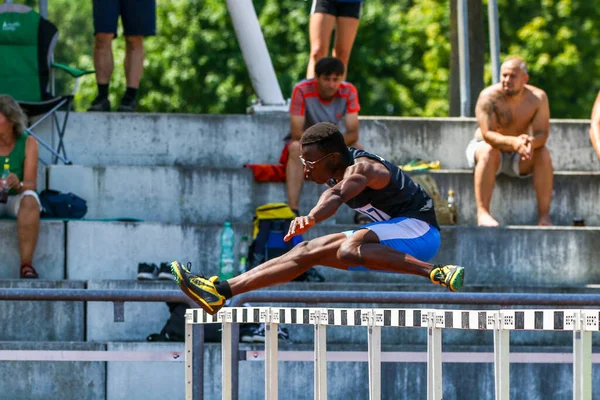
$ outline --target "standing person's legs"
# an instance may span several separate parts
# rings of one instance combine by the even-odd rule
[[[328,0],[313,0],[313,2],[309,24],[309,30],[310,50],[306,78],[310,79],[315,77],[314,68],[317,61],[321,58],[326,57],[329,53],[332,32],[337,18],[332,14],[336,1]]]
[[[340,12],[336,21],[336,32],[333,52],[333,56],[338,58],[344,63],[345,69],[343,80],[346,80],[350,56],[353,45],[358,29],[362,4],[360,3],[345,3],[340,5]]]
[[[299,141],[292,140],[288,146],[289,155],[286,167],[286,183],[288,202],[290,208],[295,211],[299,211],[299,200],[303,184],[305,179],[303,166],[300,160],[301,150],[301,146]]]
[[[138,88],[143,74],[143,66],[145,53],[143,43],[143,36],[126,36],[126,51],[124,63],[127,87]]]
[[[126,51],[124,65],[126,80],[126,91],[121,101],[118,111],[127,111],[132,112],[136,111],[136,99],[137,93],[143,73],[143,67],[145,54],[144,49],[144,37],[151,36],[156,34],[156,4],[155,0],[131,0],[127,1],[122,1],[120,10],[126,41]]]
[[[93,0],[93,14],[95,35],[94,44],[94,53],[93,53],[95,73],[98,87],[98,94],[88,111],[110,111],[110,103],[108,99],[109,91],[109,84],[114,68],[114,63],[112,49],[112,41],[116,35],[119,12],[118,0]]]

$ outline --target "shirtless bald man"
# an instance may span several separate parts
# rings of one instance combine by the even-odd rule
[[[478,226],[498,226],[499,224],[491,215],[489,209],[496,176],[502,173],[513,177],[524,178],[532,175],[538,206],[538,225],[551,225],[549,214],[553,183],[553,169],[550,154],[545,145],[549,134],[550,115],[547,95],[543,90],[527,84],[529,77],[526,64],[521,58],[509,58],[501,66],[501,81],[484,89],[479,96],[476,107],[476,116],[478,124],[474,139],[468,145],[466,152],[470,167],[474,167],[474,187],[477,206]]]

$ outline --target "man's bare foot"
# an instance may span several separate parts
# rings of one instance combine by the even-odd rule
[[[542,216],[538,218],[538,226],[550,226],[552,225],[550,217],[547,214],[546,216]]]
[[[482,213],[478,214],[478,226],[492,227],[496,227],[500,225],[499,224],[489,213]]]

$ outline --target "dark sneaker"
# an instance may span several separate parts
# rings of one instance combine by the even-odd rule
[[[87,110],[89,112],[110,112],[111,110],[111,106],[110,102],[108,98],[104,97],[97,96],[94,100],[91,105]]]
[[[169,263],[163,262],[165,263],[160,263],[160,267],[158,271],[158,279],[161,280],[175,280],[175,278],[171,272],[170,265]]]
[[[240,324],[239,332],[240,338],[240,342],[248,343],[252,343],[254,341],[253,337],[255,332],[259,325],[257,324]]]
[[[158,268],[156,265],[157,264],[139,263],[138,266],[138,272],[137,279],[140,280],[153,280],[157,278]]]
[[[305,272],[297,277],[293,279],[293,281],[298,282],[323,282],[325,281],[325,277],[321,274],[314,268],[311,268]]]
[[[446,287],[451,291],[459,291],[463,288],[464,274],[464,268],[460,266],[448,265],[443,266],[441,265],[435,265],[430,274],[430,278],[433,283],[442,285],[442,286]]]
[[[225,297],[218,293],[214,284],[218,281],[218,276],[214,276],[208,279],[201,275],[195,275],[190,273],[189,269],[185,267],[175,260],[170,265],[171,272],[175,278],[175,280],[181,290],[204,310],[211,315],[215,314],[222,308],[226,301]]]
[[[122,101],[118,108],[117,107],[117,112],[136,112],[136,101],[126,101],[122,100]]]
[[[254,331],[252,338],[252,342],[265,343],[265,324],[261,323]],[[292,343],[289,337],[288,329],[278,326],[278,339],[283,341],[287,343]]]

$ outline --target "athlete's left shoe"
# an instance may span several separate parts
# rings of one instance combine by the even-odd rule
[[[448,265],[435,265],[430,274],[430,278],[433,283],[441,285],[448,288],[449,290],[454,292],[462,290],[464,279],[464,268],[460,266]]]
[[[225,297],[218,293],[215,284],[218,280],[217,275],[207,279],[207,278],[201,275],[193,275],[185,266],[174,260],[170,265],[171,272],[181,290],[204,310],[211,315],[215,314],[222,308],[226,301]]]

